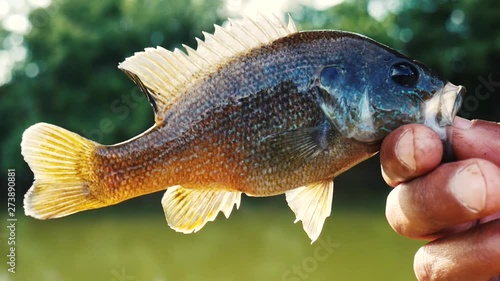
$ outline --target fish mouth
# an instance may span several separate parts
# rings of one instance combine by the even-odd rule
[[[466,90],[464,86],[457,86],[449,82],[448,82],[443,88],[434,94],[432,98],[425,102],[423,109],[424,124],[433,129],[444,142],[448,139],[446,127],[451,126],[456,115],[462,104],[464,94],[465,96]]]
[[[450,162],[455,159],[452,147],[452,124],[454,119],[462,104],[463,98],[466,92],[465,86],[457,86],[449,82],[439,91],[436,92],[432,98],[424,103],[423,111],[424,124],[433,129],[438,135],[442,141],[443,145],[443,162]]]
[[[453,120],[462,105],[463,97],[466,91],[464,86],[456,86],[452,83],[448,82],[442,90],[442,94],[440,94],[440,113],[437,117],[437,121],[440,127],[448,126],[452,125]]]

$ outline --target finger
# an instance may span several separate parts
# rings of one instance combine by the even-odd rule
[[[441,162],[443,150],[441,141],[436,133],[431,129],[423,125],[411,124],[399,128],[386,137],[381,146],[380,157],[383,177],[388,184],[394,187],[400,183],[422,175],[433,169]]]
[[[476,120],[470,121],[456,116],[453,126],[453,134],[452,145],[456,159],[461,159],[480,158],[485,159],[499,166],[500,166],[500,123],[491,122],[480,120]]]
[[[500,274],[500,220],[496,220],[450,237],[443,238],[433,241],[419,249],[415,256],[414,265],[414,269],[418,280],[435,281],[445,281],[449,280],[460,281],[482,281],[489,280]]]
[[[479,223],[484,224],[482,223],[487,223],[487,222],[500,219],[500,212],[496,212],[498,213],[495,213],[491,215],[485,217],[479,220]]]
[[[470,159],[462,161],[444,164],[440,166],[428,174],[409,182],[400,184],[388,196],[386,208],[386,215],[389,222],[396,232],[408,237],[417,238],[427,238],[431,235],[439,236],[441,232],[446,232],[448,228],[488,216],[500,211],[500,168],[486,160],[478,159]]]

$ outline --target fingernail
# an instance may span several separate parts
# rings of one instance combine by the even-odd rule
[[[472,122],[471,121],[457,116],[457,118],[456,116],[453,123],[453,127],[455,127],[459,129],[467,130],[468,129],[472,126]]]
[[[396,144],[395,150],[397,159],[412,172],[416,169],[416,165],[414,151],[414,137],[413,130],[409,129],[401,135]]]
[[[471,211],[475,213],[479,212],[485,208],[486,200],[486,189],[483,177],[482,177],[480,169],[476,162],[470,165],[463,168],[456,173],[451,182],[450,191],[459,202],[464,206]]]

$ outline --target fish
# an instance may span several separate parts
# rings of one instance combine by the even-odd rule
[[[221,212],[228,218],[234,208],[239,209],[242,195],[264,197],[285,194],[287,203],[312,243],[319,237],[326,219],[331,213],[335,177],[377,153],[385,136],[403,124],[416,123],[428,125],[445,141],[448,137],[447,129],[460,107],[465,88],[447,81],[422,64],[386,46],[360,34],[336,30],[299,31],[291,17],[286,22],[275,16],[259,16],[256,20],[247,17],[240,21],[229,20],[227,27],[215,25],[215,33],[203,32],[204,40],[198,39],[196,50],[184,45],[185,51],[177,49],[170,51],[159,46],[138,52],[117,65],[145,94],[154,111],[155,123],[151,128],[127,141],[112,145],[100,144],[60,127],[42,122],[28,127],[22,135],[21,152],[34,175],[34,182],[23,198],[25,214],[40,220],[67,216],[78,212],[110,206],[135,197],[165,190],[161,202],[168,225],[177,232],[190,233],[198,231]]]

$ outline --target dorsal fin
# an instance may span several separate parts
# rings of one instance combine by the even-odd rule
[[[198,45],[196,51],[184,45],[187,54],[177,49],[172,52],[161,47],[151,48],[146,48],[145,51],[136,53],[119,64],[119,68],[125,72],[141,89],[147,96],[155,111],[155,119],[157,124],[162,122],[165,111],[199,78],[214,71],[228,60],[251,49],[267,44],[277,39],[298,32],[290,16],[288,26],[275,16],[271,18],[260,16],[256,21],[246,17],[240,24],[229,19],[230,25],[226,28],[216,25],[214,34],[203,33],[205,40],[197,39]]]

